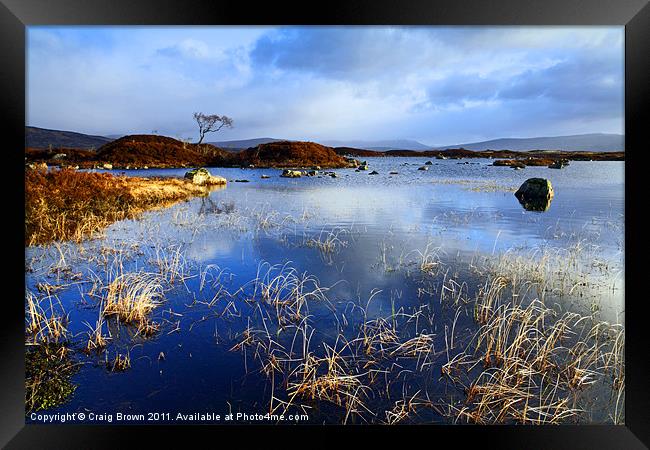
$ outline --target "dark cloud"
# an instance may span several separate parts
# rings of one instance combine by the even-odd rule
[[[502,85],[499,79],[484,78],[477,75],[454,75],[432,83],[428,89],[428,99],[431,105],[436,106],[445,106],[457,104],[462,104],[467,101],[487,101],[497,97],[499,88]]]
[[[262,69],[274,68],[284,71],[298,71],[337,79],[352,80],[381,78],[387,75],[394,75],[396,71],[409,69],[426,57],[434,43],[434,39],[429,37],[427,48],[422,48],[421,38],[426,37],[416,30],[405,28],[368,27],[292,27],[271,32],[258,40],[250,55],[253,65]],[[436,60],[430,57],[426,67],[432,68]]]
[[[589,59],[582,57],[564,61],[547,68],[536,70],[529,70],[511,79],[499,92],[499,98],[506,99],[527,99],[543,97],[562,102],[574,102],[603,103],[618,102],[622,100],[623,72],[622,62],[619,58],[604,61],[597,58]]]

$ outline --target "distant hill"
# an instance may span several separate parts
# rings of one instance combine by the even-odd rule
[[[427,146],[419,142],[411,140],[380,140],[376,141],[354,140],[349,141],[337,140],[326,140],[319,142],[323,145],[331,147],[346,147],[369,150],[381,151],[395,149],[420,150],[430,150],[432,147]],[[259,138],[240,140],[209,142],[211,144],[224,149],[238,151],[264,144],[276,142],[292,142],[291,140],[272,138],[264,137],[266,138]]]
[[[595,133],[591,134],[545,137],[523,138],[504,138],[485,141],[432,147],[413,140],[352,140],[348,141],[338,140],[325,140],[319,143],[326,146],[340,148],[344,147],[365,150],[379,151],[402,150],[425,151],[461,148],[474,151],[497,150],[529,151],[538,150],[584,151],[607,152],[624,151],[624,135],[614,134]],[[39,149],[58,148],[97,149],[106,143],[114,141],[118,135],[104,136],[97,136],[68,131],[52,130],[29,126],[26,129],[26,146]],[[229,152],[236,152],[264,144],[279,142],[299,142],[273,138],[266,137],[250,139],[213,142],[207,143]]]
[[[333,148],[312,142],[294,141],[288,141],[284,140],[260,144],[255,147],[247,149],[232,155],[231,160],[245,166],[250,164],[260,167],[300,167],[319,166],[323,168],[332,168],[347,167],[350,165],[343,156],[337,154]]]
[[[36,127],[26,126],[26,146],[33,148],[47,148],[51,147],[56,148],[96,149],[113,140],[103,136],[97,136],[68,131],[64,131],[45,129]]]
[[[477,151],[490,150],[508,150],[519,151],[542,150],[583,151],[624,151],[624,135],[597,133],[590,134],[546,137],[522,138],[504,138],[486,141],[442,146],[429,146],[417,141],[404,139],[390,140],[325,140],[318,142],[323,145],[338,148],[350,148],[375,151],[406,150],[422,151],[461,148]],[[213,142],[211,144],[224,149],[237,151],[263,144],[284,141],[280,139],[270,138],[257,138],[255,139]]]
[[[326,140],[322,142],[323,145],[327,145],[333,147],[347,147],[368,150],[373,150],[380,151],[397,149],[402,150],[429,150],[433,148],[417,141],[404,139],[400,140],[397,140],[378,140],[374,141],[360,140]]]
[[[511,150],[518,151],[541,150],[586,151],[608,152],[613,151],[624,151],[624,136],[617,134],[609,134],[597,133],[595,134],[589,134],[547,137],[525,138],[505,138],[479,142],[452,145],[441,147],[434,147],[438,149],[461,148],[478,151],[489,150]]]
[[[270,138],[267,137],[263,138],[258,138],[242,140],[236,140],[213,142],[208,143],[220,148],[228,150],[237,150],[237,151],[249,148],[258,146],[258,145],[276,142],[286,141],[288,140],[282,139]]]
[[[111,163],[118,166],[142,166],[163,167],[196,166],[225,163],[230,155],[223,150],[209,144],[198,145],[185,143],[170,137],[154,135],[128,135],[107,143],[97,150],[96,154],[98,160]]]
[[[132,167],[198,167],[202,166],[221,167],[247,167],[251,165],[258,167],[307,167],[320,166],[324,168],[350,167],[355,164],[348,162],[346,158],[337,154],[334,149],[312,142],[290,141],[280,141],[262,144],[237,152],[229,152],[210,144],[195,144],[183,142],[170,137],[155,135],[127,135],[105,144],[95,151],[68,148],[48,149],[27,148],[25,154],[27,162],[44,162],[50,165],[66,166],[95,167],[110,163],[114,169]]]

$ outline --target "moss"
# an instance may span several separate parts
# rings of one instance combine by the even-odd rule
[[[25,357],[26,367],[26,377],[25,384],[26,390],[25,403],[26,413],[56,407],[66,402],[75,391],[77,386],[71,382],[71,378],[78,370],[78,366],[70,360],[68,348],[61,344],[43,344],[32,347],[28,350]]]

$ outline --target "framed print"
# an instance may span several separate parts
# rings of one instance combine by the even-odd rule
[[[7,198],[12,198],[8,286],[3,375],[3,443],[9,448],[127,446],[136,435],[171,443],[172,437],[230,435],[310,438],[331,432],[382,438],[387,431],[516,448],[642,448],[648,445],[647,341],[642,286],[643,125],[647,122],[649,9],[646,2],[462,2],[334,2],[317,12],[304,13],[281,5],[250,7],[202,2],[2,1],[3,85],[9,157]]]

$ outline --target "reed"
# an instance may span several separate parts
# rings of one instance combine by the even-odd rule
[[[26,295],[25,318],[25,324],[27,337],[30,343],[37,344],[41,343],[48,344],[56,344],[67,341],[68,335],[68,328],[69,318],[59,300],[55,296],[49,295],[40,299],[31,292],[27,290]]]
[[[426,246],[423,251],[415,250],[419,257],[419,269],[423,272],[429,274],[435,274],[441,265],[441,259],[440,257],[441,247],[433,247],[433,242],[428,242]]]
[[[479,316],[485,320],[473,340],[474,355],[463,354],[467,374],[480,366],[484,367],[465,389],[465,406],[453,408],[457,418],[481,424],[493,423],[554,424],[575,420],[585,411],[574,405],[577,393],[602,379],[604,370],[615,360],[610,344],[599,339],[602,329],[612,327],[602,323],[593,325],[589,323],[590,318],[567,312],[559,317],[555,311],[534,300],[525,306],[512,302],[483,304],[481,312],[488,308],[490,312]],[[451,363],[443,369],[448,375],[451,371]]]
[[[104,316],[117,316],[123,323],[145,326],[148,322],[148,314],[154,309],[161,304],[164,295],[160,275],[151,273],[139,272],[131,273],[127,272],[118,276],[108,285],[103,310]]]
[[[321,252],[327,255],[336,253],[348,245],[348,241],[341,238],[341,236],[347,234],[349,231],[343,228],[336,228],[329,231],[321,230],[318,236],[306,239],[305,246],[317,248]]]
[[[327,401],[346,409],[345,423],[351,414],[357,415],[363,412],[374,414],[363,403],[365,394],[371,389],[362,382],[365,373],[350,373],[347,360],[341,353],[341,349],[323,344],[325,355],[319,358],[309,353],[298,366],[289,376],[295,380],[289,383],[287,391],[291,398],[300,397],[312,400]]]
[[[102,313],[103,308],[100,305],[100,313],[98,318],[94,327],[87,323],[86,322],[86,326],[90,329],[87,333],[88,337],[86,348],[86,353],[95,352],[102,352],[107,346],[111,336],[105,336],[103,332],[103,328],[105,323],[104,317]]]
[[[128,370],[131,366],[130,353],[123,354],[117,353],[114,359],[110,362],[106,359],[106,365],[108,369],[112,372],[120,372]]]

